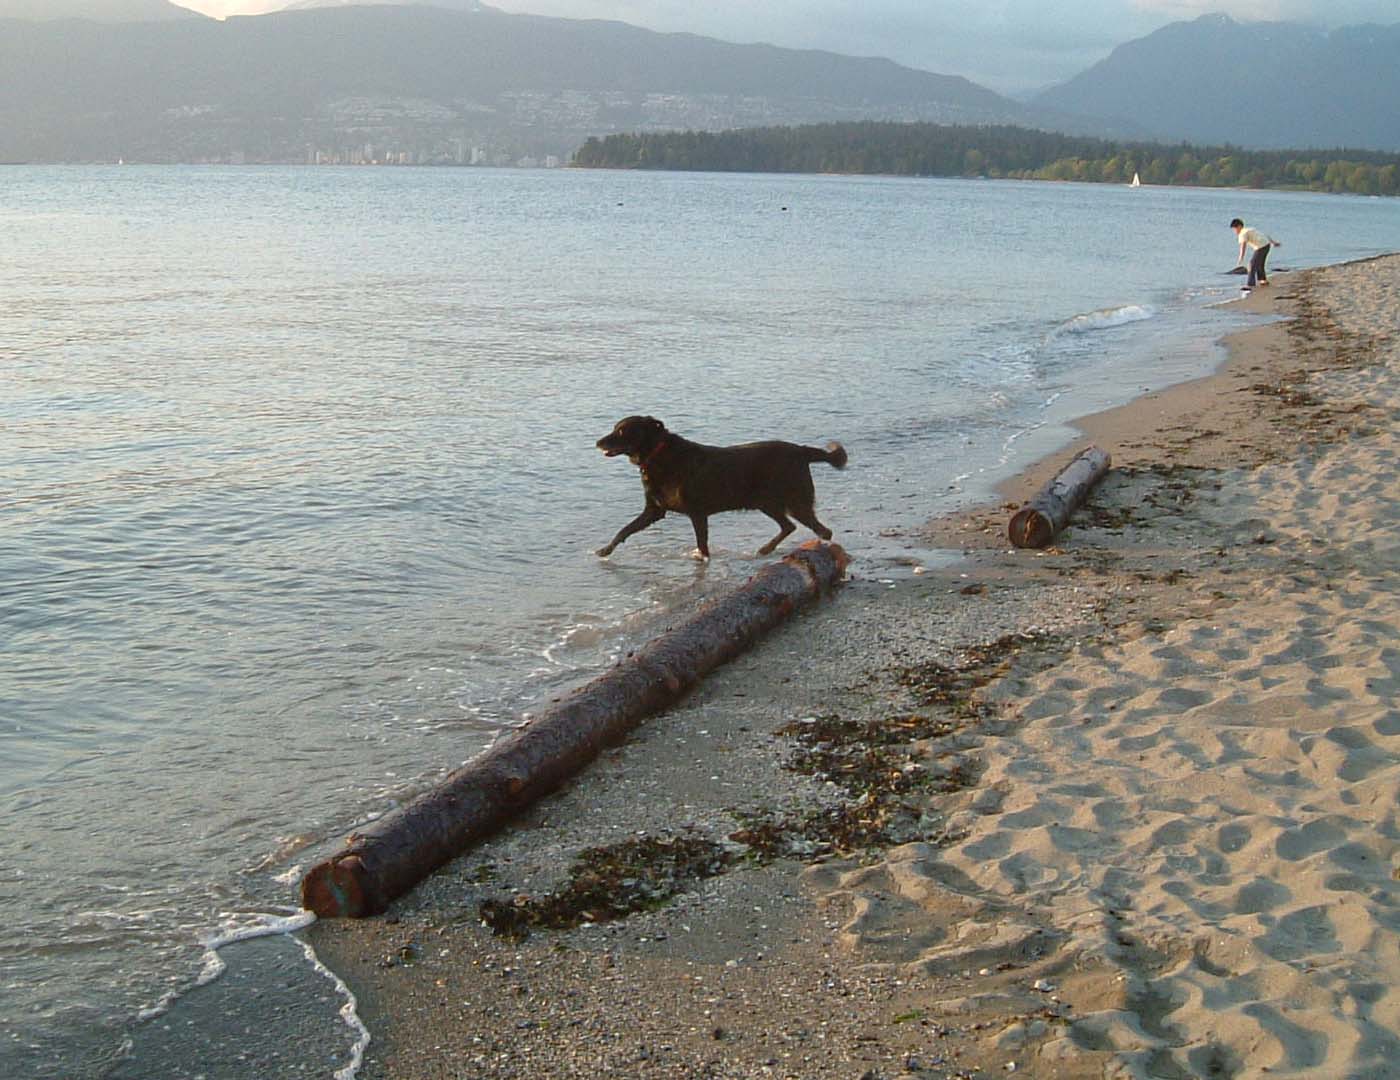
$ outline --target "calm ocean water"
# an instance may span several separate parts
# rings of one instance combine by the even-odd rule
[[[1312,266],[1400,248],[1394,202],[1306,195],[908,179],[499,171],[13,167],[0,170],[0,897],[0,1076],[193,1075],[214,1051],[174,1036],[138,1067],[122,1059],[221,981],[210,943],[294,915],[299,874],[345,831],[473,755],[541,695],[588,676],[682,609],[752,573],[771,524],[758,514],[713,520],[711,565],[694,563],[688,522],[672,517],[600,561],[590,553],[641,507],[637,470],[592,448],[619,416],[645,411],[701,442],[841,439],[852,455],[845,473],[815,468],[821,514],[867,576],[897,576],[915,558],[905,534],[1063,442],[1066,419],[1210,369],[1235,317],[1210,305],[1235,294],[1233,215],[1283,238],[1275,265]],[[336,1018],[340,991],[299,954],[277,962],[307,974],[301,996],[324,1027],[297,1068],[321,1076],[348,1065],[356,1034]]]

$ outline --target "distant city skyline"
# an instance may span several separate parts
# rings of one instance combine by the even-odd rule
[[[1243,21],[1295,21],[1330,27],[1370,22],[1400,22],[1395,0],[1063,0],[1052,5],[1044,0],[830,0],[717,0],[701,6],[678,0],[484,0],[500,10],[561,17],[616,20],[664,32],[687,32],[734,42],[762,42],[788,48],[822,49],[849,55],[884,57],[913,68],[964,77],[1005,94],[1025,94],[1066,80],[1100,60],[1116,46],[1172,22],[1218,12]],[[172,0],[181,5],[214,17],[265,13],[286,8],[293,0]]]

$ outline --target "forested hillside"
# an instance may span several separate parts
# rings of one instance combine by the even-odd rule
[[[616,135],[589,139],[573,158],[582,167],[727,171],[960,176],[1128,183],[1136,173],[1144,184],[1294,188],[1373,195],[1400,195],[1400,155],[1368,151],[1250,151],[1228,146],[1205,147],[1091,139],[1010,126],[955,126],[867,122],[744,129],[717,133],[691,132]]]

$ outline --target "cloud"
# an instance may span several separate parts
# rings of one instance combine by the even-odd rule
[[[250,14],[261,14],[285,8],[291,0],[170,0],[178,5],[216,18],[224,18],[230,15]]]

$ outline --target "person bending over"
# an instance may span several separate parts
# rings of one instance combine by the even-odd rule
[[[1239,253],[1237,265],[1244,266],[1247,249],[1252,251],[1245,288],[1251,288],[1257,285],[1268,285],[1266,262],[1270,249],[1278,243],[1254,227],[1246,227],[1242,219],[1234,218],[1230,226],[1239,239]]]

